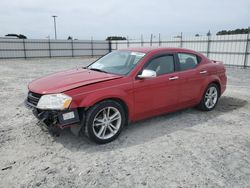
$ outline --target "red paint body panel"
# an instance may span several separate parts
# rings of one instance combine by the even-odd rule
[[[41,94],[60,93],[65,93],[73,98],[70,108],[89,107],[103,100],[112,98],[122,100],[128,108],[129,120],[133,121],[150,117],[188,107],[197,105],[200,101],[208,85],[212,82],[217,82],[220,86],[221,94],[225,91],[227,79],[224,65],[220,62],[215,62],[208,59],[203,55],[191,50],[176,48],[131,48],[126,50],[146,53],[146,55],[127,76],[121,76],[80,69],[65,71],[43,77],[31,82],[28,87],[30,91]],[[150,79],[137,79],[138,74],[146,63],[155,55],[162,53],[176,53],[178,52],[195,54],[200,57],[201,61],[196,68],[184,71],[179,71],[172,73],[163,75]],[[174,76],[178,76],[179,80],[170,81],[169,78]],[[200,72],[205,70],[208,71],[204,74],[200,74]]]
[[[52,74],[49,75],[41,78],[39,78],[30,83],[28,87],[30,91],[43,94],[59,93],[82,86],[93,84],[99,82],[120,78],[121,76],[114,75],[102,73],[100,72],[92,71],[82,68],[78,68],[72,70],[64,71]]]

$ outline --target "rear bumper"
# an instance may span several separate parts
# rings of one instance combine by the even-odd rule
[[[31,110],[36,118],[39,120],[39,124],[42,124],[47,126],[47,128],[51,128],[57,126],[63,129],[72,125],[79,124],[80,122],[79,113],[77,109],[69,109],[61,111],[55,110],[42,110],[38,109],[32,104],[30,104],[26,99],[25,102],[25,106]]]
[[[225,92],[226,88],[226,85],[222,85],[221,88],[221,95]]]
[[[221,95],[225,92],[227,84],[227,78],[226,73],[223,77],[222,81],[221,82]]]

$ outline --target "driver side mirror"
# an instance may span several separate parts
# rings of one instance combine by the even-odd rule
[[[141,75],[138,75],[138,78],[144,79],[149,78],[153,78],[157,76],[155,75],[157,75],[155,71],[146,69],[143,70]]]

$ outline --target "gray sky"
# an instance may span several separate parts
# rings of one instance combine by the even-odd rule
[[[145,38],[149,38],[151,33],[158,35],[159,32],[164,36],[173,36],[182,32],[187,36],[192,36],[197,33],[204,35],[210,29],[213,34],[222,29],[228,29],[245,28],[250,26],[250,0],[70,0],[1,0],[0,13],[0,37],[8,33],[20,33],[25,35],[29,38],[46,38],[49,34],[52,39],[54,35],[53,20],[51,15],[57,15],[57,27],[59,39],[66,39],[69,35],[79,39],[88,39],[92,36],[96,39],[104,39],[110,35],[119,35],[128,36],[131,38],[139,38],[142,33]]]

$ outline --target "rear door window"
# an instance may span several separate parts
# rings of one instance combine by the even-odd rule
[[[178,53],[178,56],[180,65],[180,69],[181,71],[185,70],[194,69],[197,65],[199,62],[197,56],[193,54],[183,53]]]

